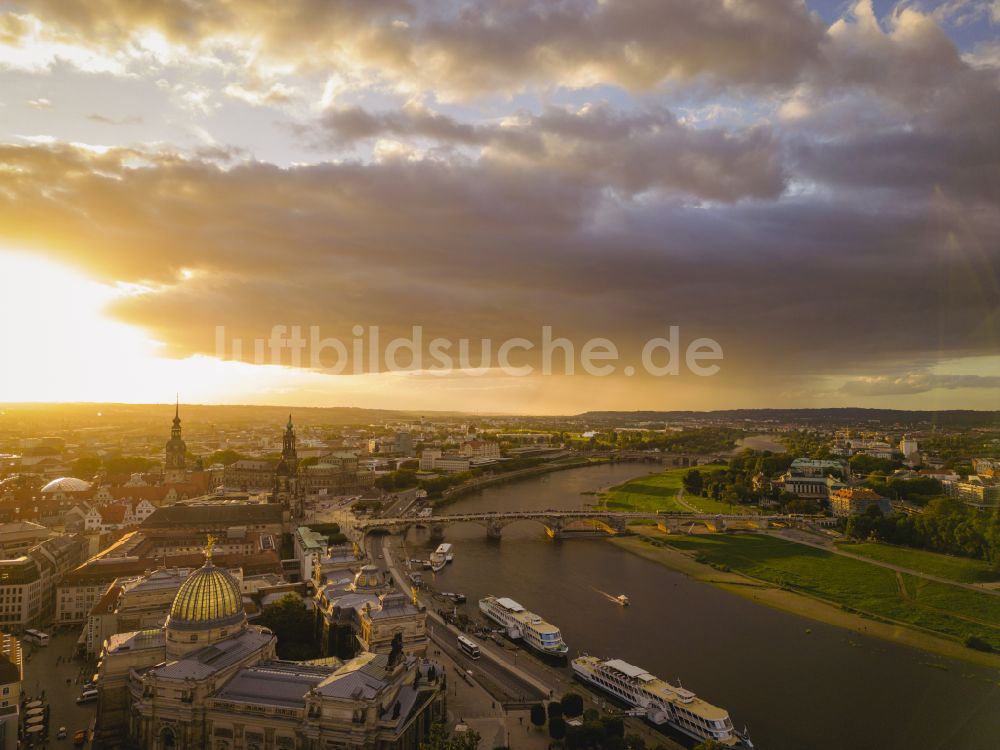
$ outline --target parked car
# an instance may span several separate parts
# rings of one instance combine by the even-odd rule
[[[97,689],[88,689],[83,691],[76,701],[79,704],[95,701],[97,700],[98,694]]]
[[[65,739],[67,736],[67,729],[64,725],[58,728],[57,735],[57,739]]]
[[[80,729],[75,732],[73,740],[75,746],[80,746],[84,745],[87,741],[88,737],[88,733],[86,729]]]

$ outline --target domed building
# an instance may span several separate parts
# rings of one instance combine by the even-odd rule
[[[377,593],[384,589],[386,584],[378,568],[373,565],[369,564],[361,567],[359,571],[354,577],[351,588],[356,593],[364,594],[367,593]]]
[[[166,645],[167,658],[179,658],[185,654],[245,630],[247,626],[247,619],[238,582],[229,572],[213,565],[210,550],[204,566],[195,571],[181,586],[173,602],[165,625]]]
[[[52,480],[42,487],[40,491],[42,495],[70,494],[88,492],[91,488],[91,484],[84,480],[73,477],[61,477]]]
[[[276,659],[277,638],[269,629],[248,623],[237,579],[211,562],[211,542],[204,565],[187,578],[176,594],[163,628],[115,634],[104,643],[99,670],[95,747],[164,750],[207,748],[214,750],[315,750],[342,749],[417,750],[444,712],[445,679],[442,667],[405,652],[402,633],[393,634],[388,653],[363,653],[345,663],[333,658],[302,663]],[[368,602],[390,599],[378,570],[366,565],[350,584]]]

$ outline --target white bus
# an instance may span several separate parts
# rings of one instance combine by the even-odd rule
[[[480,658],[480,648],[476,643],[462,635],[458,635],[458,645],[463,652],[473,660]]]
[[[30,643],[32,643],[38,646],[47,646],[49,643],[50,636],[47,634],[35,629],[27,629],[24,633],[24,640]]]

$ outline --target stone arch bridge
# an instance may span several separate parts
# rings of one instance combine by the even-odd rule
[[[599,534],[618,535],[629,533],[626,525],[631,521],[654,521],[662,531],[677,532],[696,524],[706,525],[714,530],[724,530],[731,527],[761,529],[770,527],[772,523],[792,524],[793,517],[781,515],[673,513],[639,512],[611,512],[595,510],[571,511],[535,511],[482,512],[426,517],[375,518],[356,522],[351,526],[363,537],[371,533],[405,534],[412,527],[430,528],[432,539],[443,538],[445,527],[460,523],[474,523],[484,527],[489,538],[500,539],[504,527],[512,523],[528,520],[540,523],[551,538],[566,538]]]

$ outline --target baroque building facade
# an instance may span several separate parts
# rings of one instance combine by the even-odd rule
[[[363,652],[346,661],[330,658],[307,662],[284,661],[276,657],[277,638],[269,629],[248,623],[237,580],[230,573],[212,563],[210,551],[204,565],[192,573],[177,592],[164,628],[115,634],[106,641],[98,674],[98,700],[94,747],[162,750],[201,748],[220,750],[417,750],[432,726],[444,716],[445,677],[442,666],[404,651],[402,634],[394,636],[387,653]]]

